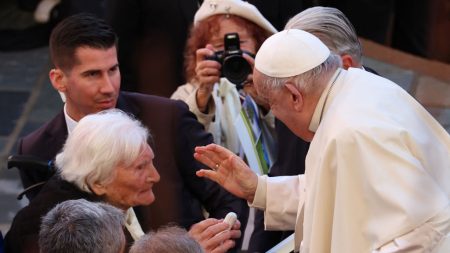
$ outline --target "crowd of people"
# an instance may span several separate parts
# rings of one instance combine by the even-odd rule
[[[290,250],[303,253],[350,252],[424,252],[445,253],[450,249],[450,136],[422,106],[396,84],[380,76],[362,62],[362,48],[354,28],[345,15],[337,8],[316,6],[298,12],[281,28],[275,26],[252,4],[238,0],[203,0],[198,6],[187,34],[184,52],[185,73],[166,73],[177,60],[175,56],[158,52],[155,59],[162,64],[154,85],[169,85],[176,88],[170,98],[127,91],[131,82],[141,86],[143,79],[123,78],[121,59],[126,58],[138,37],[140,52],[155,52],[145,46],[153,43],[137,34],[119,37],[113,27],[120,26],[119,20],[104,19],[85,13],[68,16],[52,29],[49,45],[52,68],[49,73],[51,85],[66,98],[63,108],[51,121],[19,140],[17,153],[55,162],[56,171],[47,173],[20,169],[21,179],[30,203],[17,213],[4,241],[5,252],[240,252],[244,238],[249,239],[247,252],[266,252],[294,232],[295,242]],[[167,35],[155,30],[156,48],[167,42]],[[230,212],[236,213],[238,221],[232,226],[222,220]],[[152,65],[142,63],[139,70],[155,73]],[[187,83],[177,83],[177,76],[185,76]],[[127,51],[119,50],[122,43],[129,47]],[[133,28],[121,32],[138,33]],[[119,10],[121,0],[113,3]]]

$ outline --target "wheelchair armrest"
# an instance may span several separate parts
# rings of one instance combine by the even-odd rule
[[[27,155],[10,155],[7,160],[7,168],[10,169],[15,167],[19,169],[37,169],[54,170],[53,161],[51,160],[45,160],[38,157]]]

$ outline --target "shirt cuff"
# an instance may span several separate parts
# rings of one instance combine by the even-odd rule
[[[266,202],[267,182],[267,176],[265,175],[261,175],[263,176],[258,176],[258,181],[256,190],[254,198],[253,203],[248,203],[250,207],[253,207],[264,210],[266,209]]]
[[[205,129],[207,129],[209,125],[213,120],[215,115],[215,106],[214,101],[212,98],[208,104],[208,113],[204,113],[199,110],[196,98],[197,89],[193,92],[187,97],[186,102],[188,105],[190,109],[190,111],[196,115],[199,122],[205,126]]]

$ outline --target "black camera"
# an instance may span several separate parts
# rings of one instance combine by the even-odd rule
[[[214,56],[205,57],[209,60],[214,60],[222,64],[221,72],[221,76],[226,78],[240,89],[247,79],[247,77],[251,72],[252,70],[250,65],[247,61],[242,55],[244,53],[240,48],[240,41],[238,33],[227,33],[224,37],[224,50],[215,52]],[[255,56],[248,52],[244,52],[253,57]]]

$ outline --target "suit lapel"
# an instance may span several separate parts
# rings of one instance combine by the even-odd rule
[[[45,148],[47,149],[46,153],[48,153],[51,158],[49,159],[53,159],[59,151],[60,152],[67,138],[68,132],[63,110],[49,123],[48,127],[44,133],[49,137],[45,138],[46,142]]]

